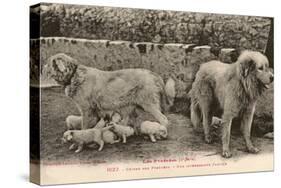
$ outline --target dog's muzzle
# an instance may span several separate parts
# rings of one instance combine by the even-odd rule
[[[274,79],[273,73],[271,73],[270,78],[270,82],[272,83]]]
[[[262,83],[263,87],[267,89],[271,87],[270,86],[272,83],[274,79],[273,73],[270,72],[269,75],[270,73],[269,78],[269,83]]]

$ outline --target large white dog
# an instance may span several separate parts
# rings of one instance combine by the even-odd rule
[[[251,131],[251,127],[257,99],[273,80],[273,75],[269,68],[268,60],[264,55],[259,52],[251,51],[244,51],[239,57],[236,63],[231,64],[227,64],[217,61],[212,61],[202,64],[197,74],[190,93],[191,101],[191,120],[194,126],[196,127],[200,125],[203,118],[203,125],[205,137],[205,141],[209,143],[211,142],[209,125],[210,127],[215,109],[223,110],[222,119],[222,156],[227,158],[232,156],[229,148],[231,127],[233,118],[238,117],[241,121],[241,128],[246,144],[248,151],[252,153],[256,153],[260,150],[253,146],[250,137]]]
[[[175,95],[174,81],[170,78],[165,85],[162,78],[155,73],[144,69],[126,69],[114,71],[104,71],[94,68],[87,67],[82,65],[74,59],[66,54],[60,53],[49,58],[47,63],[44,67],[44,71],[49,77],[53,78],[56,82],[65,87],[65,92],[67,96],[71,97],[80,109],[82,116],[82,129],[85,129],[96,123],[100,117],[95,116],[96,112],[101,114],[104,112],[117,112],[123,116],[121,117],[128,117],[128,115],[136,107],[140,107],[145,111],[150,113],[163,125],[168,125],[167,117],[161,112],[161,107],[166,107],[172,105]]]

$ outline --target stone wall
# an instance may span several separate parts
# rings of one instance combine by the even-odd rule
[[[204,45],[208,45],[212,47],[243,49],[252,49],[264,52],[266,48],[270,26],[270,18],[264,17],[217,14],[188,12],[137,9],[125,8],[120,8],[93,6],[50,4],[42,3],[40,9],[35,9],[31,12],[35,14],[40,14],[41,37],[59,36],[77,38],[117,40],[123,40],[137,42],[175,43]]]

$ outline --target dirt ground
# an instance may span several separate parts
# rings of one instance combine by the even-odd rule
[[[188,155],[193,152],[200,153],[205,156],[220,156],[221,144],[218,132],[220,131],[214,129],[213,134],[214,143],[210,144],[203,143],[203,132],[194,132],[191,126],[190,120],[186,116],[179,114],[167,114],[170,123],[168,130],[169,135],[167,140],[163,140],[153,143],[141,136],[128,137],[127,144],[119,143],[113,145],[107,144],[101,152],[97,152],[97,147],[91,147],[85,148],[82,152],[78,154],[68,150],[69,144],[62,144],[60,140],[65,130],[65,118],[69,115],[79,115],[78,111],[72,102],[64,94],[62,88],[46,88],[41,90],[41,153],[41,157],[45,162],[56,161],[85,161],[98,160],[111,162],[116,161],[125,161],[149,159],[159,157],[166,158],[177,155]],[[231,139],[231,147],[233,154],[232,160],[236,160],[246,155],[254,155],[245,152],[245,144],[241,134],[233,131]],[[273,141],[274,140],[256,137],[252,137],[253,143],[261,149],[261,153],[273,153]]]

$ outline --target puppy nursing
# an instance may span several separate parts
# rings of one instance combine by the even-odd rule
[[[102,133],[102,137],[105,143],[110,144],[112,144],[120,142],[120,140],[117,135],[112,132],[113,131],[107,130]]]
[[[66,118],[66,124],[67,130],[64,134],[63,139],[62,139],[64,143],[69,142],[73,142],[69,149],[71,150],[75,148],[75,146],[79,148],[74,152],[78,152],[82,151],[84,145],[86,145],[94,143],[98,143],[100,146],[99,152],[103,147],[104,143],[114,144],[120,141],[117,137],[113,132],[109,130],[112,127],[105,127],[106,123],[104,119],[100,119],[100,120],[95,126],[95,128],[81,130],[82,118],[82,116],[79,116],[71,115]],[[101,136],[99,136],[99,131],[101,134]],[[92,139],[88,138],[90,137],[94,137]]]
[[[82,151],[84,145],[93,144],[91,143],[96,143],[100,145],[99,151],[102,150],[104,143],[112,144],[120,142],[120,138],[122,138],[123,143],[127,143],[127,138],[135,134],[135,130],[132,127],[123,125],[120,124],[123,120],[120,114],[116,112],[113,112],[110,118],[110,123],[107,123],[103,118],[96,124],[94,128],[89,129],[81,130],[82,116],[77,116],[71,115],[66,118],[67,131],[65,132],[62,140],[65,142],[73,142],[69,149],[71,150],[77,147],[79,148],[74,152],[78,152]],[[140,130],[141,134],[148,135],[153,143],[163,138],[167,138],[167,134],[168,135],[166,126],[160,124],[157,122],[145,121],[140,124]]]
[[[252,153],[257,153],[260,149],[254,147],[250,138],[251,132],[251,127],[257,99],[273,80],[273,74],[269,71],[267,58],[259,52],[251,51],[244,51],[239,57],[236,63],[231,64],[227,64],[217,61],[212,61],[202,64],[192,85],[192,88],[190,92],[191,102],[191,120],[194,127],[198,127],[202,121],[206,143],[211,143],[210,130],[210,126],[212,122],[213,113],[215,109],[219,109],[223,111],[222,118],[222,156],[227,158],[232,156],[229,146],[231,126],[233,118],[237,117],[241,119],[241,129],[248,151]]]
[[[160,140],[162,138],[167,138],[168,134],[166,126],[164,126],[158,123],[159,122],[143,121],[140,126],[140,130],[141,134],[144,134],[149,136],[152,142],[156,142],[156,139]]]
[[[109,127],[110,126],[114,127],[112,128],[113,132],[117,134],[120,137],[122,137],[123,143],[126,143],[126,138],[131,136],[134,135],[134,129],[131,127],[118,124],[114,122],[110,122],[112,123],[109,123]]]

